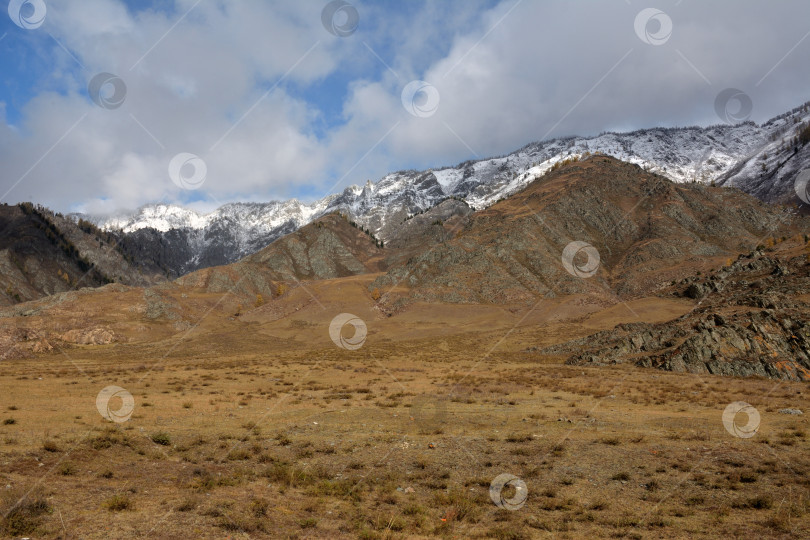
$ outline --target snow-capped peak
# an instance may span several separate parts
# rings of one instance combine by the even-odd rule
[[[174,205],[158,204],[142,207],[132,215],[96,220],[101,227],[129,232],[151,228],[166,234],[169,230],[185,231],[190,252],[197,253],[183,270],[192,269],[204,259],[208,265],[212,259],[199,254],[208,251],[216,252],[216,264],[231,262],[260,248],[275,239],[329,212],[342,211],[383,240],[408,216],[431,207],[449,197],[461,198],[476,209],[484,208],[524,187],[562,160],[588,153],[601,152],[661,174],[677,182],[696,181],[707,183],[716,181],[752,192],[766,200],[779,200],[777,192],[789,191],[787,176],[796,174],[810,158],[791,145],[797,132],[810,120],[809,102],[761,125],[750,122],[735,125],[677,128],[656,128],[624,133],[605,133],[591,137],[568,137],[532,143],[506,156],[462,163],[456,166],[424,171],[401,171],[388,174],[376,182],[367,181],[363,186],[351,185],[338,194],[330,195],[307,205],[295,199],[280,202],[227,204],[205,215]],[[755,157],[765,154],[767,163],[751,162]],[[777,175],[772,181],[764,176],[769,172]]]

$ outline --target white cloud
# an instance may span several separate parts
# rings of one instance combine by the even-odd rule
[[[44,76],[15,129],[0,122],[1,193],[26,176],[4,200],[34,200],[61,210],[112,211],[151,202],[184,202],[206,194],[209,201],[265,200],[327,190],[342,178],[341,187],[408,166],[425,167],[453,164],[471,157],[504,153],[545,135],[588,134],[608,129],[718,122],[713,110],[714,96],[729,85],[747,91],[754,101],[754,119],[762,120],[802,102],[810,77],[802,63],[810,47],[810,37],[777,64],[805,34],[810,5],[799,1],[768,4],[757,2],[670,3],[661,7],[673,19],[674,31],[668,43],[657,47],[644,44],[634,33],[633,22],[639,7],[624,3],[502,2],[485,11],[482,3],[429,2],[391,12],[384,5],[356,3],[362,22],[355,36],[335,38],[320,25],[321,2],[199,2],[181,0],[172,12],[128,10],[120,0],[84,0],[49,4],[48,19],[40,30],[51,33],[83,64],[82,68],[45,33],[33,44],[52,60],[53,71]],[[179,152],[193,152],[207,161],[208,176],[201,192],[184,193],[167,178],[168,161]],[[87,81],[101,71],[115,73],[127,83],[127,99],[119,109],[103,110],[84,97]],[[424,79],[437,87],[442,98],[437,113],[427,119],[410,116],[400,104],[401,89],[413,79]],[[324,135],[315,135],[325,122],[322,106],[344,92],[342,124],[328,126]],[[331,95],[312,96],[311,84]]]

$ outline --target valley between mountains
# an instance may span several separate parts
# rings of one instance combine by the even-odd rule
[[[4,278],[20,297],[0,310],[0,384],[4,389],[0,427],[3,533],[61,537],[274,537],[282,529],[289,538],[488,538],[599,537],[664,538],[733,536],[802,537],[810,534],[810,460],[807,419],[810,370],[810,219],[795,207],[768,203],[739,189],[696,182],[676,183],[662,173],[600,153],[561,159],[506,196],[479,210],[461,197],[446,198],[419,212],[397,214],[374,226],[341,209],[331,210],[233,263],[200,268],[175,278],[168,267],[138,259],[134,237],[59,216],[33,206],[3,207],[3,226],[26,240],[4,245]],[[519,478],[500,494],[493,499],[492,484],[503,473]],[[28,490],[25,506],[11,503]]]

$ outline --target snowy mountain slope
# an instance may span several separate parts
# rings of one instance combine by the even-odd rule
[[[207,266],[229,263],[256,251],[278,238],[327,213],[339,210],[349,214],[359,224],[384,241],[409,216],[433,206],[449,197],[461,198],[475,209],[484,208],[520,190],[560,161],[574,155],[601,152],[661,174],[677,182],[715,182],[740,188],[770,202],[785,202],[791,198],[793,177],[809,163],[810,145],[801,149],[781,141],[784,137],[791,141],[810,118],[810,107],[806,104],[761,125],[752,123],[682,128],[656,128],[624,133],[604,133],[594,137],[568,137],[532,143],[506,156],[462,163],[454,167],[423,171],[400,171],[386,175],[376,183],[368,182],[363,186],[349,186],[344,191],[307,204],[294,199],[282,202],[227,204],[208,214],[201,214],[176,206],[161,204],[144,206],[132,215],[95,220],[100,226],[133,234],[140,232],[154,244],[153,251],[171,249],[175,257],[168,264],[178,274]]]
[[[810,110],[801,107],[784,116],[773,119],[766,125],[770,133],[768,141],[759,147],[756,152],[740,160],[729,170],[721,175],[717,180],[717,184],[732,187],[737,187],[765,201],[777,203],[803,203],[796,196],[794,185],[796,177],[804,170],[810,168],[810,147],[807,143],[810,138]]]

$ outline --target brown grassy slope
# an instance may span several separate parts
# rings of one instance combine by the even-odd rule
[[[595,156],[550,172],[510,198],[472,215],[455,237],[428,250],[403,265],[391,269],[373,285],[382,289],[399,282],[411,287],[406,299],[389,296],[389,305],[420,299],[429,301],[502,303],[516,301],[531,302],[543,297],[587,292],[595,298],[643,296],[702,269],[708,269],[729,257],[751,249],[767,237],[810,230],[810,222],[793,217],[780,208],[769,206],[739,191],[693,184],[679,185],[607,156]],[[585,280],[568,274],[561,265],[561,254],[568,243],[577,240],[586,241],[598,249],[602,263],[596,276]]]

